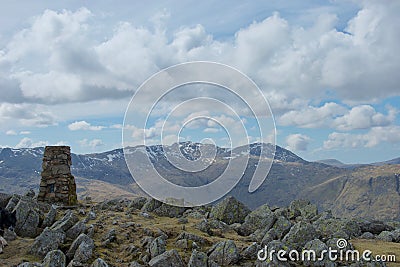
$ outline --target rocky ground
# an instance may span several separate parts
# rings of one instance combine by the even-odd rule
[[[315,205],[299,200],[292,202],[289,207],[272,207],[264,205],[252,211],[233,197],[229,197],[214,206],[198,207],[191,209],[170,206],[155,200],[139,197],[132,200],[119,198],[96,203],[86,200],[73,207],[62,207],[36,202],[33,193],[26,196],[4,196],[0,200],[0,206],[17,212],[17,224],[15,232],[6,231],[5,236],[9,244],[0,256],[0,266],[17,266],[21,267],[40,266],[127,266],[131,267],[146,266],[190,266],[195,267],[206,266],[399,266],[395,264],[356,262],[331,262],[326,260],[314,262],[302,261],[278,261],[275,255],[272,261],[257,261],[257,252],[266,246],[268,250],[313,249],[318,252],[329,247],[335,248],[340,237],[350,241],[343,250],[355,249],[368,249],[380,254],[395,254],[400,260],[400,222],[389,222],[334,218],[330,212],[319,213]]]

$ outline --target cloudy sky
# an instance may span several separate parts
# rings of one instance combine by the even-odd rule
[[[400,156],[400,44],[400,2],[395,0],[373,1],[252,1],[248,3],[225,1],[161,1],[146,5],[141,1],[120,1],[116,4],[109,1],[2,1],[0,11],[0,147],[39,147],[48,144],[69,144],[76,153],[88,153],[121,147],[121,129],[127,104],[140,85],[156,72],[175,64],[191,61],[213,61],[233,66],[254,80],[270,104],[276,123],[278,145],[289,149],[308,160],[335,158],[347,163],[382,161]],[[212,114],[218,122],[204,119],[210,112],[202,105],[194,105],[165,126],[168,131],[175,131],[196,114],[203,116],[182,130],[182,140],[212,137],[223,146],[226,139],[219,123],[233,125],[245,122],[250,130],[256,126],[255,122],[243,113],[239,121],[224,113]],[[195,96],[200,91],[219,95],[218,89],[194,87],[175,91],[174,97],[166,97],[159,106],[159,110],[174,103],[181,97]],[[146,137],[157,143],[163,116],[151,120],[146,130]],[[134,136],[137,129],[130,124]]]

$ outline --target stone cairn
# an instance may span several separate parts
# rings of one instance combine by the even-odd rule
[[[38,196],[38,201],[54,203],[61,203],[65,205],[75,205],[77,202],[76,186],[74,177],[71,173],[70,169],[71,163],[71,155],[69,146],[45,146],[42,168],[40,188]]]

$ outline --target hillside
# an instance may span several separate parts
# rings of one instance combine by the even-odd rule
[[[188,173],[175,168],[167,159],[162,146],[136,147],[126,148],[132,153],[136,152],[140,156],[149,156],[156,169],[168,180],[176,184],[184,186],[201,186],[214,180],[224,171],[230,159],[236,157],[249,157],[249,162],[241,180],[229,194],[235,197],[253,209],[265,203],[272,205],[283,206],[288,205],[292,200],[302,198],[310,199],[322,209],[331,209],[336,214],[342,216],[351,216],[355,214],[365,217],[395,219],[399,218],[400,210],[399,203],[398,180],[394,174],[399,173],[399,165],[392,164],[374,167],[369,165],[356,168],[341,168],[317,162],[307,162],[290,151],[277,146],[271,170],[266,179],[259,189],[253,193],[248,192],[250,181],[256,165],[260,161],[271,161],[274,155],[272,145],[255,143],[247,147],[239,147],[232,150],[217,147],[216,157],[212,164],[204,170],[196,173]],[[121,195],[125,196],[144,195],[134,182],[128,170],[122,148],[106,152],[82,155],[72,154],[72,173],[78,180],[78,195],[81,199],[88,196],[99,201],[109,195]],[[40,177],[43,148],[17,149],[3,148],[0,152],[0,191],[22,193],[31,188],[37,190]],[[187,142],[179,144],[179,148],[188,160],[195,160],[199,155],[200,144]],[[140,158],[134,161],[140,164]],[[264,154],[259,154],[262,148]]]

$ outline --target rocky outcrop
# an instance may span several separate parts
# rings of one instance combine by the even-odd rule
[[[150,260],[148,264],[152,267],[164,267],[169,266],[180,267],[184,267],[185,265],[182,260],[177,251],[173,249],[165,252],[162,254]]]
[[[209,259],[210,260],[220,265],[225,266],[234,264],[238,262],[240,258],[240,256],[237,248],[233,240],[228,240],[226,241],[222,241],[217,243],[208,251],[208,255]]]
[[[36,238],[34,242],[30,248],[29,252],[34,255],[41,257],[45,257],[47,253],[53,250],[57,250],[60,244],[64,243],[65,238],[65,234],[64,232],[60,230],[56,230],[48,228],[45,228],[43,232],[37,237]]]
[[[63,252],[59,250],[54,250],[49,252],[48,252],[46,256],[43,261],[42,266],[45,267],[65,267],[66,265],[66,258]]]
[[[24,200],[20,200],[16,206],[14,210],[16,213],[16,225],[15,230],[16,234],[22,237],[36,237],[38,234],[39,219],[39,214],[37,205],[33,201],[29,202]]]
[[[224,222],[228,224],[239,223],[243,223],[247,215],[251,212],[249,208],[239,201],[233,197],[229,196],[211,208],[210,216],[214,218]]]

